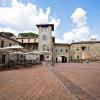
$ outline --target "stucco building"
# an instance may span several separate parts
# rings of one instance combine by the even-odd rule
[[[56,38],[52,37],[52,31],[54,31],[54,25],[52,24],[39,24],[41,25],[36,25],[38,29],[38,38],[21,38],[23,37],[16,38],[16,40],[8,38],[4,36],[0,35],[0,48],[9,46],[14,45],[21,45],[29,51],[27,52],[31,52],[36,51],[41,52],[41,54],[39,58],[39,60],[44,60],[53,61],[57,63],[63,62],[61,63],[74,62],[80,62],[88,60],[95,61],[100,61],[100,41],[93,40],[87,41],[75,42],[68,44],[70,43],[55,43],[55,39]],[[0,59],[2,59],[1,57]]]
[[[70,44],[70,59],[71,61],[80,60],[87,60],[85,59],[90,60],[100,60],[100,41],[93,40],[91,41],[87,41],[77,42]]]
[[[1,34],[0,35],[0,48],[9,47],[10,46],[17,45],[21,45],[21,43],[16,40],[9,38]],[[7,60],[8,56],[7,58],[8,52],[9,51],[1,51],[0,49],[0,64],[3,63],[7,62],[8,58]]]
[[[38,38],[17,38],[17,41],[21,42],[23,46],[27,48],[30,51],[40,51],[44,53],[44,55],[41,55],[40,59],[44,59],[44,58],[52,61],[52,60],[58,63],[61,62],[65,63],[70,62],[80,62],[86,60],[92,60],[90,61],[100,60],[100,41],[93,40],[89,41],[74,42],[69,44],[70,43],[55,43],[55,39],[56,38],[52,37],[52,31],[54,31],[54,25],[52,24],[40,24],[42,25],[37,25],[38,29],[38,34],[39,32],[38,36],[39,34]]]

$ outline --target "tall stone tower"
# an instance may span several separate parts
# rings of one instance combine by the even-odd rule
[[[52,31],[54,31],[54,24],[38,24],[40,25],[35,25],[37,26],[39,30],[38,29],[39,38],[38,36],[39,41],[38,44],[39,42],[38,46],[38,50],[42,52],[44,52],[44,56],[45,60],[51,60],[52,58],[52,48],[53,50],[52,41],[53,43],[52,38]]]

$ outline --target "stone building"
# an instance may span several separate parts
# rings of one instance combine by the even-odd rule
[[[64,63],[71,62],[78,62],[88,60],[92,60],[90,61],[95,60],[93,61],[98,60],[100,60],[100,41],[93,40],[89,41],[74,42],[70,44],[66,43],[55,43],[54,38],[52,36],[52,31],[54,31],[54,25],[52,24],[40,24],[42,25],[37,25],[39,31],[38,32],[39,34],[38,38],[17,38],[17,42],[18,40],[24,47],[30,51],[40,51],[45,54],[41,55],[40,56],[40,61],[41,59],[43,60],[44,58],[52,61],[52,60],[58,63],[60,62]]]
[[[100,41],[83,41],[81,42],[77,42],[70,44],[70,61],[86,60],[100,60]]]
[[[41,54],[39,58],[41,60],[43,60],[54,61],[58,63],[63,62],[61,63],[74,62],[79,62],[89,60],[93,61],[97,61],[100,60],[100,41],[93,40],[89,41],[74,42],[70,44],[68,43],[55,43],[55,39],[56,38],[52,37],[52,31],[54,31],[54,25],[52,24],[40,24],[42,25],[37,25],[38,29],[38,38],[25,38],[19,37],[21,38],[16,38],[16,40],[11,39],[4,36],[1,36],[0,34],[0,48],[9,46],[14,45],[18,45],[20,44],[21,45],[29,51],[27,52],[35,52],[33,51],[42,52],[39,54]]]
[[[1,34],[0,35],[0,48],[9,47],[10,46],[17,45],[21,45],[21,43],[13,39],[7,37]],[[0,65],[2,63],[6,63],[8,59],[7,60],[8,56],[7,58],[8,54],[8,51],[1,51],[0,49]]]
[[[57,63],[61,63],[59,62],[65,63],[69,62],[69,58],[70,50],[70,44],[60,43],[55,43],[54,46],[54,56],[56,64]]]
[[[53,56],[53,52],[52,54],[53,48],[53,44],[52,31],[54,31],[54,25],[52,24],[43,24],[39,25],[35,25],[37,26],[39,31],[38,32],[39,37],[38,35],[38,42],[39,40],[38,45],[38,49],[39,51],[44,53],[44,55],[41,55],[41,59],[48,60],[48,61],[52,61],[53,59],[52,60]]]
[[[23,47],[27,49],[29,52],[36,51],[38,50],[38,38],[24,38],[20,37],[22,38],[16,38],[17,41],[21,43]]]
[[[0,34],[0,48],[4,47],[8,47],[14,45],[19,45],[21,43],[19,41],[12,39]]]

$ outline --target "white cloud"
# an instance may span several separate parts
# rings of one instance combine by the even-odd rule
[[[89,36],[89,30],[90,32],[89,27],[85,26],[82,27],[76,28],[75,27],[72,31],[65,33],[64,33],[63,37],[65,42],[72,42],[73,40],[76,41],[87,40]]]
[[[56,19],[52,17],[51,18],[50,24],[54,23],[55,28],[57,28],[58,27],[60,23],[60,19]]]
[[[72,20],[73,25],[74,23],[74,28],[70,31],[69,32],[65,32],[63,35],[64,42],[72,42],[73,40],[76,41],[80,41],[91,40],[91,38],[96,38],[97,40],[99,36],[96,34],[92,34],[89,26],[88,25],[87,19],[86,12],[85,10],[81,8],[77,8],[71,16]]]
[[[8,0],[11,2],[11,6],[9,7],[0,7],[0,25],[1,23],[4,27],[5,28],[1,28],[0,31],[4,31],[2,30],[6,31],[11,30],[11,32],[16,32],[14,33],[19,32],[30,31],[34,31],[34,25],[37,24],[44,24],[51,23],[55,24],[55,29],[59,26],[60,22],[60,19],[55,18],[50,16],[50,7],[47,8],[45,13],[42,8],[39,8],[35,5],[30,3],[26,4],[26,5],[22,3],[17,0]]]
[[[78,27],[80,27],[87,24],[87,22],[86,11],[85,10],[81,8],[77,8],[71,16],[72,20],[73,23]]]

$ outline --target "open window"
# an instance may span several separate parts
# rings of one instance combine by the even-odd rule
[[[87,48],[84,46],[81,47],[82,51],[83,51]]]

